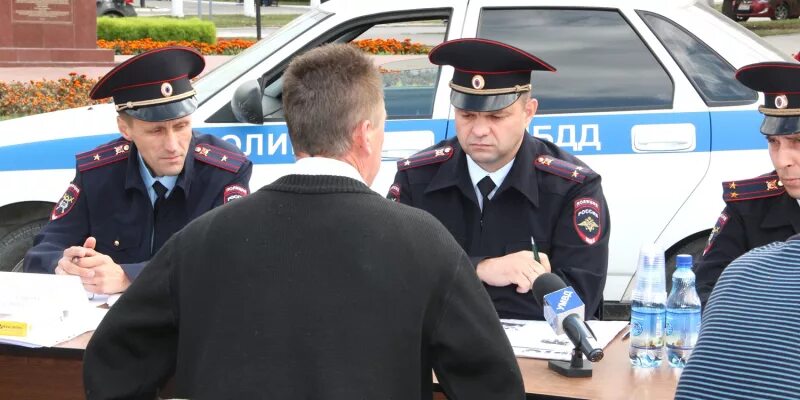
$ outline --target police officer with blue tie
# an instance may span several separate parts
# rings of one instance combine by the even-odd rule
[[[431,50],[429,57],[433,64],[453,66],[455,70],[451,83],[451,102],[454,107],[456,136],[399,162],[394,183],[387,198],[428,211],[443,223],[470,257],[501,318],[543,319],[543,312],[529,292],[533,282],[541,273],[552,272],[574,287],[586,306],[586,317],[599,314],[607,270],[610,219],[599,176],[580,160],[551,143],[533,137],[526,132],[539,104],[532,96],[531,71],[554,72],[555,68],[531,54],[500,42],[477,38],[448,41]]]
[[[118,114],[117,123],[122,137],[76,156],[76,175],[52,211],[50,221],[34,239],[34,245],[25,256],[23,267],[25,272],[79,275],[87,291],[100,294],[123,292],[137,276],[148,261],[172,234],[206,211],[248,194],[252,163],[234,146],[218,138],[192,131],[191,115],[198,106],[191,80],[203,70],[205,62],[201,54],[190,48],[171,47],[151,51],[131,58],[106,74],[89,93],[92,100],[112,97]]]

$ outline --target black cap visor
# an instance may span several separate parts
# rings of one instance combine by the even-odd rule
[[[169,103],[123,110],[127,114],[136,119],[149,122],[161,122],[181,118],[191,114],[196,110],[198,103],[194,96],[183,100]]]
[[[761,126],[761,132],[765,135],[771,136],[772,135],[790,135],[800,133],[800,116],[785,117],[771,116],[765,116]]]
[[[511,105],[519,98],[522,93],[513,93],[497,95],[475,95],[462,93],[452,89],[450,99],[452,105],[457,108],[462,110],[480,112],[489,112],[503,109]]]

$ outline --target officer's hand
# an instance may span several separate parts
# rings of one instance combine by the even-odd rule
[[[540,262],[535,262],[532,251],[522,251],[501,257],[485,259],[478,264],[476,271],[480,279],[488,285],[501,287],[511,285],[517,285],[517,293],[526,293],[531,289],[533,282],[538,276],[551,270],[549,259],[545,253],[539,252]]]
[[[131,283],[121,266],[115,263],[110,256],[94,251],[92,255],[81,258],[78,262],[78,266],[83,269],[91,272],[91,276],[87,278],[82,278],[85,289],[93,293],[102,294],[110,294],[119,293],[125,291]]]
[[[92,249],[80,246],[75,246],[65,249],[62,256],[58,262],[55,271],[56,274],[63,275],[75,275],[79,276],[83,279],[92,277],[93,273],[80,268],[77,263],[82,258],[94,253],[96,252]]]

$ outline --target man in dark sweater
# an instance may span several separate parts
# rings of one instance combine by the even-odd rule
[[[183,398],[356,399],[431,399],[433,370],[446,394],[457,399],[524,399],[524,391],[518,365],[490,301],[464,252],[446,229],[426,212],[390,202],[368,188],[379,170],[385,115],[380,76],[369,57],[348,45],[325,45],[293,60],[284,76],[283,100],[289,132],[297,159],[295,171],[243,199],[209,212],[172,237],[108,314],[95,333],[84,355],[84,374],[87,399],[151,398],[172,375],[174,391],[170,395]]]

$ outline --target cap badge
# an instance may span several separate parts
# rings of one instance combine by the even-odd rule
[[[483,77],[480,75],[474,75],[472,78],[471,82],[474,89],[479,89],[477,90],[483,89],[485,85],[485,81]]]
[[[168,97],[172,96],[173,92],[173,88],[171,84],[168,82],[163,82],[161,86],[161,92],[164,97]]]
[[[774,103],[776,108],[779,109],[785,109],[788,107],[789,103],[788,99],[786,95],[780,95],[775,98]]]

